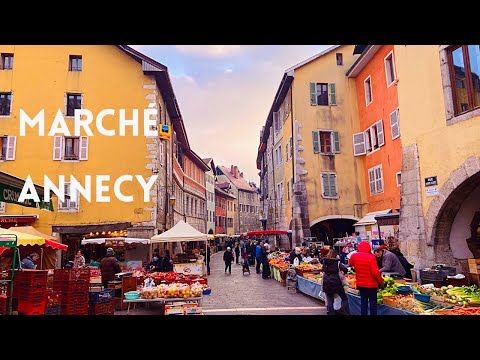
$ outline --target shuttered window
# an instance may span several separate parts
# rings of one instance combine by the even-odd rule
[[[338,198],[337,188],[336,173],[332,172],[323,172],[321,173],[322,183],[322,197],[327,198]]]
[[[381,164],[379,165],[369,169],[368,172],[369,178],[370,194],[372,195],[380,193],[382,193],[384,188],[383,173],[382,165]]]
[[[396,139],[396,138],[400,137],[399,120],[399,110],[398,108],[390,114],[390,123],[392,136],[392,140]]]
[[[313,106],[326,106],[330,105],[333,106],[337,105],[337,101],[336,84],[334,83],[322,83],[310,82],[309,88],[310,92],[310,104]]]
[[[312,132],[313,152],[322,154],[327,155],[332,155],[340,152],[340,139],[338,131],[326,130],[314,130]]]

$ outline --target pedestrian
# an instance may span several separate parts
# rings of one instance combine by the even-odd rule
[[[395,273],[405,277],[406,272],[402,264],[396,255],[386,249],[380,248],[374,249],[374,255],[378,258],[382,258],[382,267],[379,269],[380,273]]]
[[[256,273],[259,274],[260,274],[260,267],[263,261],[262,256],[263,243],[262,241],[256,246],[255,250],[256,266]]]
[[[101,260],[100,264],[101,278],[104,288],[108,288],[108,281],[115,281],[115,274],[122,272],[118,261],[115,256],[113,248],[109,247],[106,252],[105,257]]]
[[[327,315],[335,315],[334,302],[335,293],[341,298],[342,302],[341,309],[345,314],[349,314],[349,306],[347,296],[344,289],[342,281],[339,274],[340,271],[346,274],[348,270],[345,265],[340,263],[336,250],[331,249],[321,261],[322,265],[322,270],[324,273],[322,284],[322,291],[326,294]]]
[[[227,250],[224,252],[223,259],[225,263],[225,273],[227,273],[227,269],[229,270],[229,274],[231,274],[231,263],[233,262],[234,258],[234,256],[231,250],[231,247],[227,247]]]
[[[165,251],[165,255],[162,260],[161,265],[161,271],[164,272],[168,272],[173,271],[173,262],[171,259],[170,252],[167,248]]]
[[[376,263],[376,258],[371,252],[371,247],[369,241],[362,241],[358,247],[358,251],[351,256],[349,263],[355,270],[356,275],[357,287],[360,293],[361,303],[361,315],[368,315],[368,309],[370,309],[370,315],[377,315],[377,291],[379,287],[383,286],[383,279]]]
[[[38,254],[34,252],[28,256],[24,258],[21,262],[21,268],[26,269],[36,269],[37,265],[35,264],[39,259],[40,258]]]
[[[411,271],[414,267],[414,265],[409,262],[408,261],[400,250],[398,246],[394,246],[390,251],[391,252],[395,255],[396,255],[403,267],[406,272],[404,276],[405,278],[410,279],[412,278],[412,273]]]
[[[299,247],[295,247],[290,253],[288,259],[290,264],[291,264],[295,265],[294,263],[295,259],[299,260],[298,261],[298,263],[296,265],[298,265],[301,263],[302,259],[301,252],[301,248]]]
[[[236,241],[234,250],[235,254],[235,260],[236,264],[239,264],[240,253],[240,249],[238,241],[237,243]]]
[[[270,251],[270,247],[268,243],[265,243],[262,250],[262,277],[263,279],[267,279],[271,277],[271,273],[268,256]]]
[[[211,246],[207,245],[206,252],[206,257],[205,255],[207,270],[207,275],[210,275],[210,256],[211,254],[210,247]]]
[[[73,268],[83,268],[85,265],[85,258],[82,253],[82,250],[79,249],[76,254],[74,258],[74,261]]]

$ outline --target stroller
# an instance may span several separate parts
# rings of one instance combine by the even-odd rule
[[[247,258],[245,259],[244,260],[242,266],[242,273],[243,275],[247,274],[250,275],[249,264],[248,258]]]

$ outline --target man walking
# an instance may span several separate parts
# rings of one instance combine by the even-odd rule
[[[260,266],[262,263],[263,259],[262,255],[263,249],[263,241],[262,241],[258,244],[257,245],[255,250],[256,264],[256,273],[259,274],[260,274]]]

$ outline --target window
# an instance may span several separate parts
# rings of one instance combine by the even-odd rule
[[[11,112],[12,93],[10,92],[3,92],[5,93],[0,93],[0,116],[10,116]]]
[[[463,45],[451,47],[447,50],[451,82],[451,86],[454,105],[454,111],[455,115],[471,110],[480,106],[480,45]]]
[[[65,201],[63,202],[59,200],[59,211],[79,212],[79,198],[80,194],[77,190],[77,198],[74,202],[71,198],[71,194],[70,183],[64,183],[64,187],[65,195],[70,196],[70,198],[65,197]]]
[[[5,213],[6,209],[6,203],[4,202],[0,202],[0,213]]]
[[[69,58],[69,71],[82,71],[82,56],[80,55],[70,55]]]
[[[396,175],[397,188],[398,187],[402,186],[401,185],[401,172],[397,172]]]
[[[338,198],[337,187],[336,177],[336,173],[334,172],[323,172],[321,173],[322,183],[322,197],[325,198]]]
[[[13,61],[14,55],[10,53],[2,53],[1,56],[1,61],[2,61],[1,65],[1,69],[4,70],[12,70],[13,68]]]
[[[375,123],[363,133],[357,133],[353,135],[354,149],[354,156],[365,155],[363,154],[369,153],[379,148],[385,144],[384,132],[383,127],[383,120],[379,120],[379,121]]]
[[[373,100],[371,82],[371,77],[369,76],[365,79],[364,83],[365,95],[366,105],[368,106]]]
[[[336,105],[336,85],[333,83],[328,84],[326,83],[316,83],[310,82],[310,104],[313,106],[317,105],[319,106]]]
[[[66,116],[74,116],[74,113],[75,109],[81,109],[83,101],[82,100],[82,95],[80,94],[73,94],[67,93],[66,96]]]
[[[335,131],[329,130],[314,130],[312,133],[313,143],[313,147],[314,153],[317,153],[329,155],[340,152],[339,133]]]
[[[395,83],[397,79],[396,77],[395,64],[394,59],[393,50],[384,58],[385,66],[386,77],[387,87],[388,87]]]
[[[343,65],[343,54],[341,53],[336,53],[336,64],[339,66]]]
[[[396,139],[396,138],[400,137],[399,120],[399,110],[397,107],[390,115],[390,122],[391,128],[392,140]]]
[[[276,165],[277,167],[281,165],[283,160],[282,148],[280,144],[279,146],[276,150]]]
[[[372,195],[380,193],[383,193],[383,173],[382,166],[381,164],[379,165],[374,167],[368,170],[369,181],[370,189],[370,194]]]
[[[278,112],[274,112],[273,115],[274,125],[274,129],[275,133],[277,133],[281,130],[283,123],[283,119],[281,119],[281,115],[279,110]]]
[[[15,160],[16,144],[16,136],[1,136],[0,139],[0,161],[11,160]]]
[[[317,82],[316,87],[317,105],[328,105],[328,84],[324,83],[318,83]]]
[[[53,160],[75,161],[80,160],[88,160],[88,136],[76,137],[69,137],[55,136],[54,139],[53,156]]]

